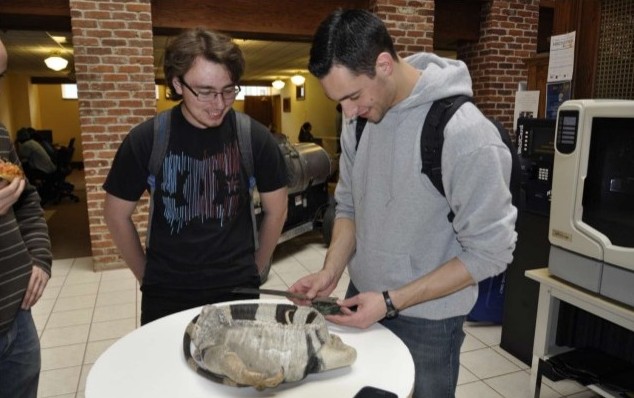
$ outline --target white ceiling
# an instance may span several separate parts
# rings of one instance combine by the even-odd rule
[[[72,71],[72,56],[73,52],[70,34],[62,32],[26,31],[13,31],[0,31],[0,37],[8,51],[9,57],[8,72],[17,72],[39,77],[67,77]],[[246,62],[246,69],[242,81],[264,80],[271,81],[277,78],[288,78],[297,72],[306,73],[309,55],[310,43],[296,42],[280,42],[257,40],[246,40],[238,39],[237,42],[240,46],[244,54]],[[170,38],[166,36],[154,36],[154,57],[155,73],[158,79],[163,76],[162,65],[164,49]],[[56,51],[61,53],[63,57],[71,61],[65,70],[59,72],[55,72],[47,68],[43,60]],[[51,36],[65,36],[69,42],[62,44],[57,44]]]

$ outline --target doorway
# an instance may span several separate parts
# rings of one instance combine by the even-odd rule
[[[265,126],[271,126],[273,123],[273,99],[269,96],[245,96],[244,107],[244,113],[245,113],[261,123]]]

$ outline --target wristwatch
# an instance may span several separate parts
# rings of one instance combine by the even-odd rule
[[[398,309],[396,309],[389,295],[388,291],[383,291],[382,293],[384,298],[387,310],[385,318],[388,319],[393,319],[397,317],[399,313]]]

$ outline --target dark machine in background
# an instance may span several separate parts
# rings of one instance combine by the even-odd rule
[[[53,134],[52,130],[48,129],[43,129],[45,130],[34,130],[35,134],[39,135],[42,139],[43,140],[51,144],[53,144]]]
[[[525,277],[525,270],[547,267],[550,244],[548,238],[550,203],[550,195],[552,184],[554,153],[555,119],[518,118],[517,127],[518,152],[522,163],[522,182],[524,197],[523,209],[518,213],[516,228],[518,236],[513,263],[509,265],[507,272],[502,323],[501,347],[528,365],[531,365],[539,287],[538,283]]]
[[[330,202],[328,187],[328,181],[335,167],[328,153],[319,145],[312,143],[291,144],[283,135],[276,135],[279,147],[285,159],[289,175],[288,194],[288,214],[278,244],[310,231],[322,228],[324,215]],[[254,200],[255,204],[256,218],[259,224],[262,216],[259,198],[256,193]]]
[[[552,185],[554,154],[555,119],[518,118],[517,131],[520,158],[522,163],[523,183],[526,195],[525,211],[548,217],[550,210],[550,193]]]

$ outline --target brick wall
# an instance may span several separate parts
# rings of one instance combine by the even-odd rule
[[[535,55],[537,46],[537,30],[539,14],[539,0],[491,0],[482,4],[480,38],[479,42],[463,45],[458,49],[458,58],[466,62],[470,70],[473,82],[474,97],[479,107],[487,116],[496,118],[510,131],[513,125],[514,96],[519,82],[527,80],[527,67],[524,61]]]
[[[519,82],[527,80],[527,67],[524,61],[536,53],[539,10],[539,0],[492,0],[482,2],[480,37],[479,42],[460,45],[457,58],[465,61],[471,72],[476,103],[487,116],[494,117],[511,130],[513,125],[514,96]],[[384,21],[394,39],[397,51],[402,57],[421,51],[433,52],[434,0],[371,0],[369,9]]]
[[[414,53],[421,52],[432,52],[433,46],[434,0],[372,0],[370,3],[370,10],[382,19],[393,38],[397,52],[401,57],[405,57]]]
[[[83,145],[90,234],[95,270],[125,267],[103,221],[102,211],[105,194],[101,187],[104,181],[117,148],[124,137],[132,127],[155,114],[156,108],[153,62],[152,22],[150,0],[113,1],[105,0],[70,0],[76,77],[78,88],[80,123]],[[145,231],[147,208],[147,198],[137,209],[134,218],[141,231]]]

